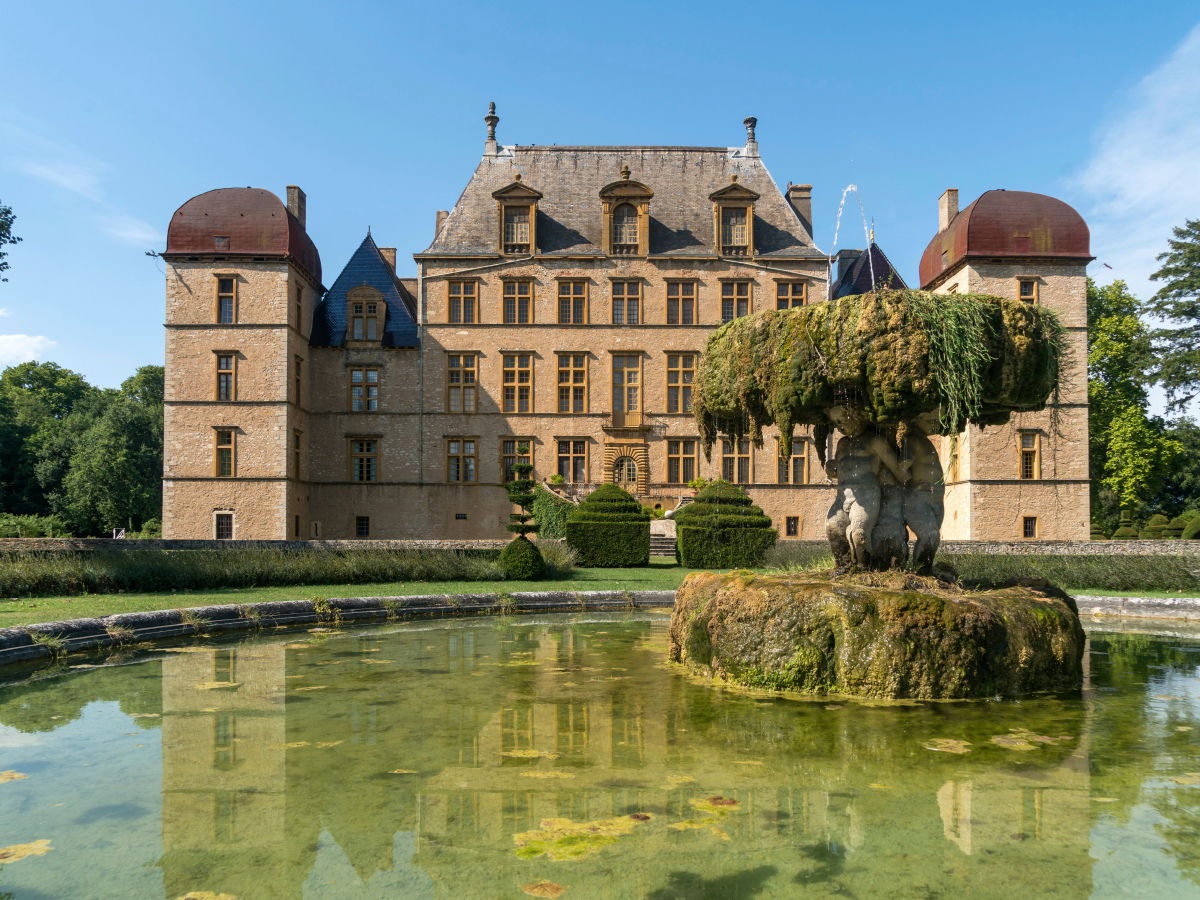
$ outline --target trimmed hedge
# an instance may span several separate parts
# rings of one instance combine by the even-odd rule
[[[631,567],[648,565],[650,546],[650,514],[629,494],[615,484],[606,484],[594,491],[568,515],[565,527],[566,543],[579,554],[578,565],[586,567]]]
[[[534,499],[530,509],[538,526],[538,538],[543,539],[563,539],[565,535],[565,526],[568,515],[575,509],[577,505],[557,496],[539,484],[534,491]]]
[[[778,537],[770,518],[762,513],[741,488],[718,479],[697,493],[695,500],[675,514],[677,540],[676,545],[676,559],[689,568],[750,568],[762,565],[764,555],[775,543]]]
[[[1155,514],[1149,521],[1140,535],[1141,539],[1154,540],[1160,540],[1164,539],[1164,530],[1170,523],[1166,516],[1159,514]]]

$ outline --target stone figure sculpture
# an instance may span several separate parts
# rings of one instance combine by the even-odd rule
[[[795,425],[812,425],[818,454],[838,492],[827,518],[827,533],[839,570],[905,568],[909,563],[908,531],[917,537],[912,564],[919,573],[929,573],[940,542],[945,487],[942,465],[930,436],[957,434],[973,423],[981,427],[1007,422],[1013,411],[1040,411],[1056,394],[1066,353],[1065,332],[1052,311],[1038,305],[984,295],[944,295],[904,290],[852,296],[785,311],[769,311],[731,321],[712,336],[699,366],[692,404],[706,456],[719,434],[736,441],[748,437],[761,447],[763,426],[779,425],[781,457],[789,457]],[[826,461],[825,438],[836,430],[842,431],[833,459]]]

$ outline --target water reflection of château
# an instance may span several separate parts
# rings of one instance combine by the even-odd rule
[[[880,732],[876,712],[832,711],[837,727],[797,731],[794,712],[769,700],[722,705],[718,695],[676,678],[636,679],[624,673],[661,660],[665,636],[644,623],[613,623],[585,635],[566,628],[515,625],[407,632],[386,637],[338,637],[319,652],[263,642],[226,650],[173,654],[163,662],[163,858],[168,898],[204,889],[251,898],[294,897],[337,883],[336,896],[506,897],[533,876],[572,882],[572,897],[645,896],[684,896],[724,882],[784,897],[804,883],[863,893],[924,882],[931,891],[989,890],[978,865],[982,854],[1004,867],[997,879],[1032,892],[1051,882],[1063,897],[1090,895],[1088,751],[1083,711],[1063,712],[1080,740],[1053,765],[1000,770],[963,766],[971,778],[947,782],[916,739],[895,727]],[[633,839],[579,863],[523,862],[514,855],[513,835],[554,817],[587,822],[639,812],[656,816]],[[741,809],[720,824],[732,841],[663,826],[697,816],[689,801],[715,794],[739,800]],[[522,773],[553,770],[572,774],[570,779],[534,779]],[[698,781],[670,786],[668,776],[682,773]]]

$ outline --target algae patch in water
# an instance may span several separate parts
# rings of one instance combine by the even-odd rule
[[[709,829],[711,833],[725,840],[731,840],[728,834],[717,826],[726,819],[731,812],[740,808],[739,801],[721,796],[714,796],[709,798],[689,800],[690,805],[699,812],[705,814],[703,817],[693,818],[670,824],[668,827],[676,830]]]
[[[564,818],[551,818],[542,821],[539,830],[515,834],[516,854],[520,859],[531,859],[544,855],[555,861],[579,860],[600,852],[606,846],[617,843],[622,836],[630,834],[636,826],[653,818],[649,813],[635,813],[627,816],[584,823],[576,823]]]
[[[1063,740],[1070,740],[1071,736],[1062,736],[1055,738],[1043,735],[1038,735],[1025,729],[1011,729],[1008,735],[996,735],[991,738],[991,743],[1009,749],[1024,751],[1036,750],[1036,744],[1046,744],[1051,745]]]
[[[179,900],[239,900],[235,895],[206,891],[192,891],[176,899]]]
[[[959,754],[964,754],[970,752],[970,742],[956,739],[938,738],[929,741],[922,745],[926,749],[941,752],[945,752]]]
[[[49,839],[40,839],[31,843],[12,845],[0,849],[0,864],[5,864],[15,862],[31,856],[43,856],[53,848]]]
[[[12,770],[6,770],[4,771],[0,771],[0,784],[16,780],[26,779],[29,776]]]
[[[530,896],[542,898],[552,898],[552,900],[556,900],[562,896],[568,887],[546,880],[540,879],[537,881],[521,886],[522,892]]]
[[[522,777],[527,777],[545,779],[570,779],[575,777],[573,774],[564,772],[532,770],[519,773]]]

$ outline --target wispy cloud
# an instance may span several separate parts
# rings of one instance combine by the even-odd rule
[[[1159,267],[1154,257],[1164,251],[1173,226],[1182,225],[1185,219],[1200,216],[1200,24],[1194,28],[1164,62],[1140,82],[1117,113],[1098,132],[1097,149],[1078,177],[1076,182],[1096,199],[1087,217],[1092,229],[1092,251],[1100,261],[1113,266],[1113,276],[1125,279],[1137,295],[1148,298],[1159,286],[1147,277]]]
[[[22,167],[22,171],[93,200],[98,200],[98,180],[95,168],[66,163],[57,163],[49,164],[26,162]]]
[[[0,317],[4,316],[8,316],[10,314],[7,309],[0,308]]]
[[[123,215],[105,216],[101,218],[102,226],[106,234],[124,243],[134,246],[144,246],[163,243],[165,239],[162,233],[149,224],[134,217]]]
[[[38,359],[49,349],[56,346],[56,342],[42,336],[22,335],[0,335],[0,365],[7,366],[14,365],[27,361]]]

